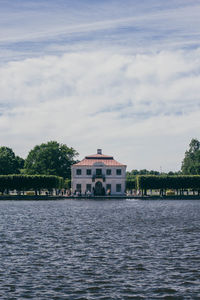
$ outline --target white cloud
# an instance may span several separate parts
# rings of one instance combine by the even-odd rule
[[[121,1],[117,0],[97,1],[82,0],[72,1],[64,1],[60,0],[54,1],[32,1],[21,0],[19,4],[14,1],[4,1],[1,3],[0,20],[0,43],[1,47],[0,52],[1,63],[14,59],[19,61],[23,57],[40,57],[43,53],[50,54],[55,54],[73,51],[76,53],[78,48],[88,50],[88,48],[93,50],[114,47],[130,53],[141,53],[159,51],[163,49],[174,49],[188,47],[196,47],[199,45],[200,27],[200,4],[193,0],[175,0],[167,1],[153,0],[145,1],[131,0]]]
[[[80,152],[81,157],[101,147],[106,154],[114,154],[118,160],[127,163],[129,169],[138,168],[159,169],[161,165],[163,170],[178,169],[187,146],[193,136],[199,138],[200,120],[200,50],[199,46],[200,6],[195,0],[175,0],[169,1],[151,0],[147,2],[127,0],[123,2],[118,0],[100,1],[95,2],[87,0],[68,1],[41,1],[37,4],[33,1],[22,0],[19,5],[14,2],[2,1],[0,15],[0,59],[0,143],[12,147],[18,155],[26,156],[29,150],[36,144],[54,139],[74,147]]]
[[[60,56],[49,56],[8,63],[0,68],[0,88],[1,92],[0,97],[0,136],[1,144],[11,146],[18,155],[26,156],[29,150],[36,144],[54,139],[73,147],[80,152],[81,157],[95,151],[98,147],[103,148],[105,154],[113,154],[121,161],[127,164],[129,169],[138,168],[159,169],[161,165],[164,170],[179,169],[187,144],[193,136],[198,137],[200,126],[200,102],[199,98],[200,92],[200,50],[190,50],[190,51],[162,52],[156,54],[134,55],[105,51],[70,53]]]

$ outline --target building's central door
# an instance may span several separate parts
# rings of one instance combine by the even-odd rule
[[[95,194],[95,195],[100,196],[105,195],[105,189],[103,187],[101,182],[99,180],[97,183],[96,181],[95,188],[95,192],[94,190]]]

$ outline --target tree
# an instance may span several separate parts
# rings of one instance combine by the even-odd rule
[[[12,149],[4,146],[0,147],[0,173],[1,175],[14,174],[18,174],[20,173],[20,169],[23,168],[24,160],[21,158],[17,156],[15,156],[15,154]]]
[[[54,188],[62,188],[64,185],[64,181],[62,177],[55,176],[37,175],[0,175],[0,192],[2,193],[6,190],[8,193],[10,189],[11,190],[17,190],[18,192],[26,190],[33,189],[35,190],[37,195],[37,190],[43,189],[47,189],[51,190]]]
[[[157,171],[151,170],[150,171],[146,169],[139,170],[135,169],[134,168],[131,172],[127,172],[127,177],[135,177],[137,175],[159,175],[161,174]]]
[[[35,174],[44,175],[54,175],[59,176],[65,178],[70,178],[71,174],[71,165],[77,162],[73,159],[78,155],[78,152],[72,148],[66,147],[68,146],[64,144],[60,144],[55,141],[52,141],[35,146],[29,153],[25,162],[25,173],[31,175]]]
[[[182,162],[182,166],[181,169],[183,174],[190,175],[199,175],[200,173],[200,142],[196,139],[192,139],[189,145],[189,150],[185,152],[185,156]]]
[[[181,175],[174,175],[170,176],[162,175],[159,176],[155,175],[138,175],[136,178],[136,183],[137,189],[140,189],[145,191],[145,195],[148,189],[160,189],[160,191],[163,195],[163,190],[172,189],[180,190],[187,189],[195,189],[199,191],[200,189],[200,176],[198,175],[187,175],[189,176]]]

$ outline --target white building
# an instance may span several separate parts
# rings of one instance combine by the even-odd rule
[[[98,149],[96,154],[87,156],[82,160],[76,164],[72,165],[72,193],[74,194],[77,192],[82,194],[82,195],[91,193],[93,195],[103,195],[107,194],[114,195],[124,195],[125,191],[126,167],[127,166],[116,161],[112,156],[104,155],[102,154],[102,150]]]

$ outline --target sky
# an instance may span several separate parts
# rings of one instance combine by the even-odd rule
[[[200,2],[195,0],[56,0],[0,0],[0,145],[12,148],[16,155],[26,158],[30,150],[36,145],[54,140],[73,148],[79,152],[79,159],[96,152],[97,148],[101,148],[104,154],[113,155],[115,159],[127,165],[128,170],[145,168],[164,172],[180,170],[182,160],[192,138],[200,138]]]

